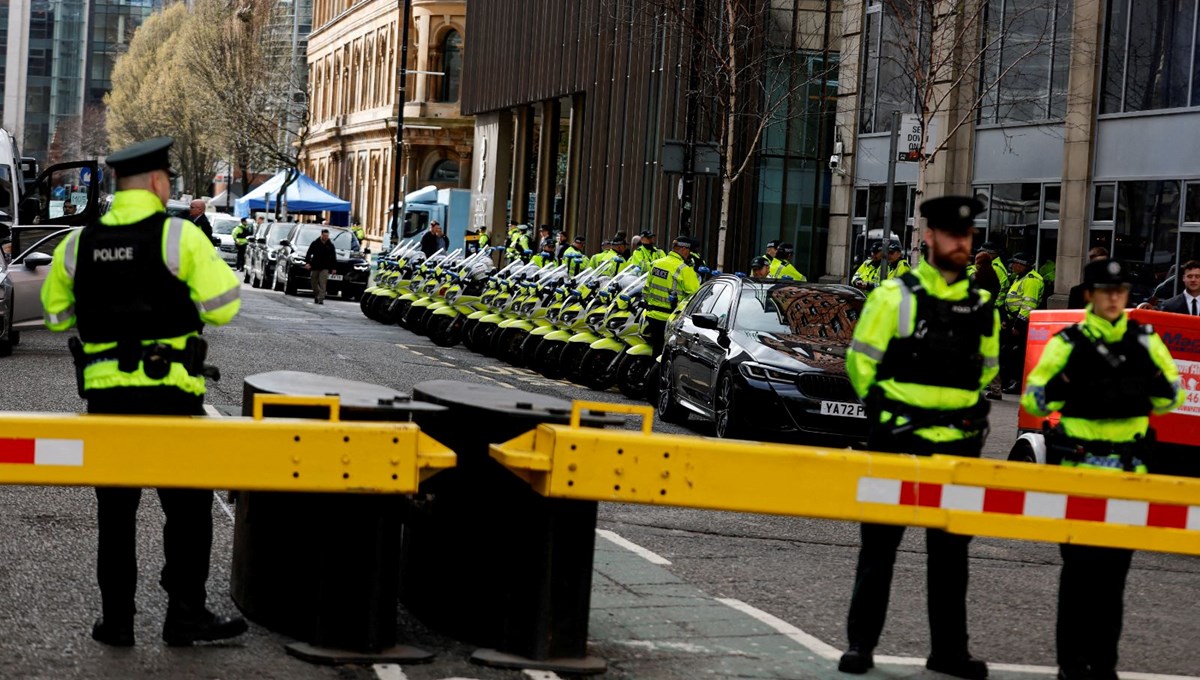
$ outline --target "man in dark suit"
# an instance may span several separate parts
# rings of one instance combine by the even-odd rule
[[[213,241],[213,231],[210,223],[205,213],[206,203],[202,200],[199,199],[191,201],[188,219],[203,231],[210,241]]]
[[[1086,285],[1082,284],[1070,288],[1067,309],[1085,309],[1088,303],[1085,298]],[[1090,249],[1088,253],[1088,263],[1109,258],[1109,252],[1105,247],[1098,246]]]
[[[1194,315],[1200,315],[1200,261],[1190,260],[1182,265],[1182,282],[1184,286],[1184,291],[1162,303],[1159,309],[1168,312]]]

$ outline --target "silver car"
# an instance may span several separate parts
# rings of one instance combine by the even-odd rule
[[[233,229],[241,222],[238,218],[219,214],[209,213],[208,217],[213,230],[213,237],[220,241],[217,247],[221,258],[231,266],[236,266],[237,250],[232,234]]]

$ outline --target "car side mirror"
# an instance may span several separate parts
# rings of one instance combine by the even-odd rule
[[[720,324],[720,320],[716,315],[708,313],[699,313],[691,316],[691,321],[697,328],[711,330],[719,330]]]
[[[53,260],[52,256],[44,253],[36,252],[29,254],[24,260],[24,265],[31,270],[36,270],[38,267],[50,265]]]
[[[288,239],[284,239],[280,241],[280,246],[290,247],[291,243]]]

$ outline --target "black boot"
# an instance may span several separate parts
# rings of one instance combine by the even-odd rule
[[[132,619],[127,620],[119,619],[106,620],[103,616],[95,621],[92,631],[92,638],[97,641],[110,646],[119,647],[132,647],[135,643]]]
[[[217,615],[205,608],[194,609],[169,606],[166,621],[163,628],[162,637],[168,646],[189,646],[194,643],[229,639],[245,633],[248,627],[244,619],[240,617],[229,617]]]
[[[968,653],[964,652],[960,655],[948,656],[937,656],[931,655],[927,660],[926,669],[967,680],[983,680],[988,677],[988,669],[985,662],[974,658]]]
[[[1093,677],[1086,667],[1072,666],[1061,666],[1057,673],[1057,680],[1093,680]]]
[[[842,656],[839,662],[838,669],[840,672],[859,675],[864,674],[874,667],[873,655],[871,650],[852,645]]]

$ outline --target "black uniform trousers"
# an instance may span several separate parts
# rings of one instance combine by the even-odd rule
[[[158,493],[166,518],[163,534],[165,565],[161,573],[160,585],[168,592],[169,608],[182,607],[195,611],[205,606],[212,538],[212,490],[159,489]],[[104,618],[109,621],[130,620],[135,612],[134,599],[138,577],[136,553],[136,517],[142,489],[97,487],[98,530],[97,578],[101,592]],[[202,396],[188,394],[176,388],[175,387],[115,388],[88,392],[88,414],[204,415]],[[162,455],[170,456],[171,442],[164,442]]]
[[[1020,383],[1024,375],[1029,321],[1010,317],[1006,321],[1001,337],[1000,348],[1000,374],[1002,386],[1006,387],[1013,382]]]
[[[1062,544],[1060,548],[1063,564],[1060,579],[1056,633],[1058,666],[1071,670],[1090,668],[1093,673],[1114,671],[1118,660],[1118,646],[1122,628],[1125,585],[1133,554],[1131,550]]]
[[[244,244],[240,245],[236,245],[236,257],[235,268],[238,272],[244,270],[245,264],[245,257],[248,246],[248,244]]]
[[[647,339],[654,351],[654,358],[661,356],[665,341],[665,330],[667,321],[645,317],[644,322],[646,331]]]
[[[968,548],[972,537],[952,534],[936,529],[926,529],[928,614],[931,636],[931,656],[956,657],[967,653],[967,624],[966,601],[968,582]],[[865,523],[861,527],[861,545],[848,618],[848,638],[850,646],[871,651],[877,646],[887,614],[896,553],[907,527]],[[941,444],[935,444],[916,436],[893,438],[875,434],[869,443],[870,450],[923,455],[939,454],[979,457],[983,438]]]

